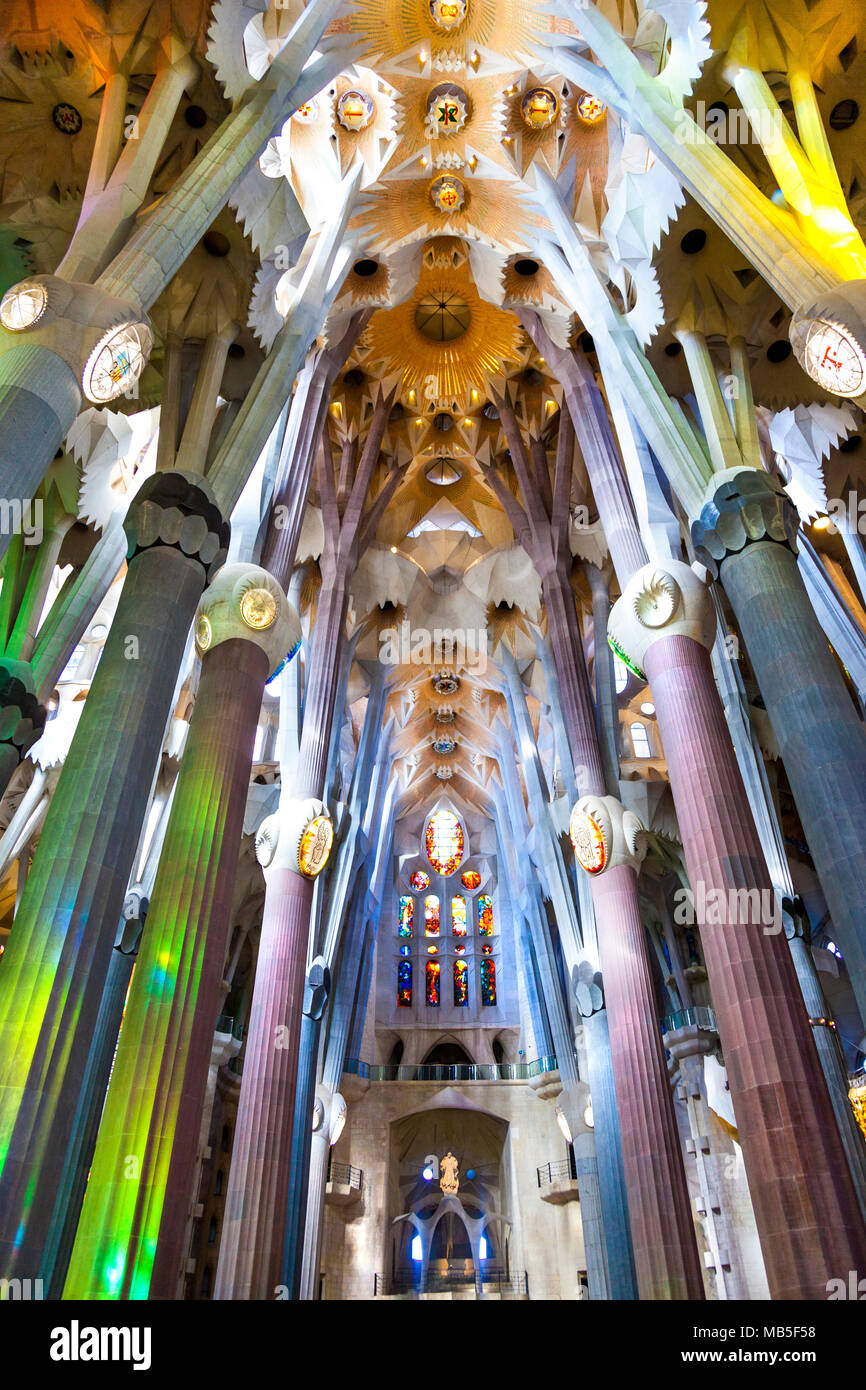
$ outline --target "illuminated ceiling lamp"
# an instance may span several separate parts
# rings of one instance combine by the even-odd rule
[[[439,487],[445,487],[459,480],[462,474],[454,465],[454,460],[444,456],[436,459],[430,469],[428,469],[425,475],[428,481]]]

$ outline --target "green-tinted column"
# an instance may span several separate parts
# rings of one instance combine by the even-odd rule
[[[126,518],[129,568],[111,631],[43,828],[39,847],[0,967],[0,1275],[51,1279],[54,1265],[46,1254],[53,1214],[75,1187],[84,1144],[80,1099],[116,931],[187,633],[209,570],[222,564],[229,531],[201,478],[165,472],[145,482]]]
[[[201,677],[138,962],[129,998],[65,1289],[66,1298],[175,1298],[181,1274],[200,1129],[230,923],[230,914],[255,737],[265,680],[300,638],[300,624],[275,580],[258,566],[226,565],[202,598],[196,625],[197,648],[202,658]]]

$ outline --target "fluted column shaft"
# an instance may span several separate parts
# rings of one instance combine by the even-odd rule
[[[672,1097],[656,1014],[654,992],[637,892],[637,875],[633,869],[623,864],[600,875],[592,883],[607,1007],[610,1018],[610,1038],[636,1273],[642,1300],[702,1299],[703,1284]]]
[[[272,1298],[281,1280],[305,976],[314,882],[292,868],[272,867],[267,872],[265,902],[227,1196],[225,1220],[214,1297],[224,1299]],[[342,577],[320,591],[305,703],[302,736],[293,786],[282,793],[298,799],[322,796],[348,600],[347,585]]]
[[[591,880],[591,884],[610,1027],[611,1048],[635,1266],[641,1299],[702,1299],[703,1286],[679,1140],[656,1014],[655,996],[646,953],[645,934],[639,907],[636,872],[622,865]],[[573,595],[564,580],[553,574],[543,579],[545,601],[578,790],[604,796],[606,788]]]
[[[233,637],[204,655],[197,697],[179,773],[154,892],[101,1124],[65,1293],[74,1298],[176,1298],[185,1253],[184,1241],[222,977],[254,739],[269,662],[256,644]]]
[[[722,910],[720,926],[699,914],[702,941],[755,1215],[772,1297],[783,1299],[825,1298],[827,1280],[844,1270],[866,1267],[866,1235],[786,940],[781,930],[772,931],[774,895],[714,682],[708,651],[692,638],[675,635],[656,640],[646,652],[645,667],[653,691],[689,874],[694,892],[720,890],[729,905],[736,890],[758,890],[753,899]]]
[[[792,551],[779,543],[768,541],[752,544],[721,562],[721,581],[730,600],[776,736],[787,775],[862,1016],[866,1019],[866,928],[862,906],[866,899],[866,856],[863,852],[863,828],[866,823],[866,734],[807,595]]]
[[[218,561],[220,539],[227,539],[227,528],[204,492],[176,474],[163,474],[161,485],[147,481],[130,509],[130,562],[115,618],[49,811],[0,972],[0,1271],[52,1279],[51,1233],[75,1184],[86,1136],[82,1090],[119,918],[146,809],[152,777],[192,616],[206,579],[206,565]],[[162,526],[183,539],[186,549],[160,539]],[[185,500],[190,509],[185,516],[169,503]]]
[[[175,550],[161,547],[143,553],[131,563],[103,655],[47,816],[39,848],[0,969],[0,1122],[6,1159],[0,1179],[0,1263],[10,1276],[19,1268],[48,1277],[41,1260],[51,1215],[71,1156],[73,1121],[114,941],[114,936],[145,811],[152,775],[189,626],[205,578],[202,566]],[[126,662],[123,646],[130,631],[138,636],[142,659]],[[23,1223],[24,1239],[15,1241]]]

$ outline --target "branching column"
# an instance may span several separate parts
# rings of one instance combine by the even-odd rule
[[[284,787],[279,811],[259,828],[259,842],[267,889],[215,1293],[216,1298],[239,1299],[273,1297],[281,1276],[305,972],[314,883],[299,859],[300,840],[309,823],[329,816],[322,802],[331,729],[345,632],[349,580],[401,477],[400,470],[392,470],[373,503],[365,507],[394,392],[378,394],[361,459],[350,488],[337,490],[326,431],[319,480],[325,524],[325,548],[321,559],[322,577],[304,706],[304,720],[296,769],[289,785]]]
[[[637,890],[637,859],[627,856],[592,883],[602,969],[611,1024],[611,1047],[639,1295],[648,1299],[702,1299],[703,1284],[674,1111],[659,1030]],[[564,716],[579,790],[604,798],[606,789],[574,598],[568,579],[567,532],[573,437],[569,420],[561,419],[553,486],[531,464],[512,409],[505,399],[498,399],[500,415],[525,506],[523,510],[498,472],[490,467],[486,475],[541,577]]]

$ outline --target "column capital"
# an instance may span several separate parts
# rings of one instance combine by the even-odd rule
[[[751,543],[762,541],[776,542],[796,552],[796,537],[799,525],[796,508],[780,482],[769,474],[754,468],[738,467],[715,475],[700,514],[691,524],[691,533],[697,557],[716,578],[722,563],[731,555],[740,553]]]
[[[643,566],[629,580],[622,595],[612,607],[608,620],[609,643],[615,652],[626,660],[630,667],[643,674],[647,651],[660,638],[678,636],[690,638],[709,650],[714,642],[716,630],[716,612],[708,591],[706,571],[702,564],[693,567],[672,559]]]
[[[269,673],[276,673],[298,650],[301,640],[300,619],[276,579],[261,567],[246,563],[223,565],[199,600],[195,623],[195,645],[199,657],[203,658],[224,642],[232,639],[246,641],[258,646],[266,655]]]
[[[223,517],[211,487],[201,476],[176,470],[157,473],[146,480],[133,499],[123,523],[127,539],[127,558],[129,562],[139,553],[155,546],[176,548],[202,565],[207,579],[211,579],[225,562],[230,536],[230,525]]]
[[[67,363],[87,399],[97,405],[105,405],[133,388],[148,361],[154,338],[148,317],[133,302],[114,296],[100,287],[47,274],[30,276],[9,288],[0,301],[0,334],[10,348],[18,342],[46,347]]]
[[[594,878],[612,868],[626,866],[638,871],[645,855],[647,846],[646,828],[641,820],[615,797],[590,795],[577,801],[572,811],[569,831],[576,858],[583,869]]]
[[[46,710],[38,701],[35,694],[31,669],[28,663],[5,658],[0,658],[0,744],[5,743],[13,749],[20,763],[32,745],[41,737],[46,719]]]

